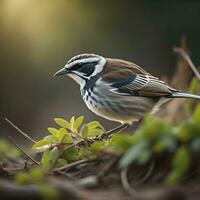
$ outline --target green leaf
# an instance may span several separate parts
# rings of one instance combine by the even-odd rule
[[[135,139],[139,140],[141,136],[142,135],[138,134],[134,135],[134,137],[132,136],[121,134],[115,134],[117,135],[113,135],[112,140],[112,145],[114,146],[115,150],[116,150],[120,152],[124,152],[128,150],[134,143],[134,140],[137,140]]]
[[[5,156],[5,154],[8,150],[9,148],[10,150],[10,145],[6,140],[2,140],[1,138],[0,143],[0,156]]]
[[[172,171],[171,171],[167,177],[166,176],[165,183],[168,185],[176,185],[178,183],[180,179],[180,175],[178,171],[176,170]]]
[[[198,105],[195,110],[193,115],[193,119],[195,123],[199,128],[200,126],[200,105]]]
[[[146,116],[145,119],[143,126],[141,128],[143,132],[145,138],[152,141],[156,141],[161,137],[164,135],[168,135],[172,132],[172,128],[171,124],[167,122],[164,120],[159,119],[151,116]]]
[[[32,147],[34,149],[41,148],[39,147],[44,147],[46,145],[50,144],[51,142],[47,140],[43,139],[44,140],[41,140],[35,143]]]
[[[32,182],[39,183],[43,182],[45,179],[43,170],[40,168],[39,167],[31,169],[30,174]]]
[[[127,166],[140,157],[142,152],[143,152],[145,148],[146,149],[148,145],[147,141],[141,141],[141,142],[132,146],[124,155],[120,160],[119,163],[119,167],[122,168],[126,167]]]
[[[57,136],[58,130],[54,128],[50,127],[49,126],[48,130],[52,135]]]
[[[177,143],[176,139],[174,137],[166,136],[168,137],[163,137],[157,141],[157,142],[154,146],[154,150],[156,153],[160,153],[166,150],[170,152],[174,152],[176,149],[178,144]]]
[[[91,156],[93,156],[93,154],[89,148],[88,148],[83,147],[79,149],[79,159],[82,158],[87,158]]]
[[[75,120],[74,127],[76,129],[78,129],[81,125],[83,122],[84,118],[85,117],[81,116],[79,117]]]
[[[18,184],[22,185],[26,185],[30,183],[31,182],[31,178],[28,173],[22,172],[18,172],[15,176],[15,180]]]
[[[187,170],[190,165],[191,160],[190,155],[186,146],[182,146],[181,148],[180,146],[178,150],[177,150],[175,155],[172,161],[172,167],[176,169],[181,174],[182,174]]]
[[[87,138],[88,132],[88,127],[85,123],[81,128],[80,130],[80,134],[85,138]]]
[[[102,141],[98,141],[90,145],[90,150],[94,153],[96,154],[97,153],[101,152],[104,148],[105,147],[103,142]]]
[[[59,152],[57,147],[55,147],[51,150],[49,150],[49,149],[44,152],[41,160],[41,163],[44,169],[48,170],[51,169],[51,168],[55,163],[58,159],[59,157]]]
[[[57,134],[57,139],[58,137],[59,142],[63,141],[64,138],[67,134],[67,130],[64,128],[60,128]]]
[[[179,128],[179,130],[177,136],[182,142],[186,142],[190,140],[192,138],[197,134],[199,134],[199,131],[197,126],[194,122],[194,121],[190,119],[191,120],[186,120],[188,121],[183,122]]]
[[[194,77],[191,82],[189,88],[188,92],[193,94],[194,93],[196,92],[198,88],[199,80],[195,77]]]
[[[75,121],[75,117],[73,116],[70,120],[70,127],[72,131],[75,131],[74,125]]]
[[[50,152],[49,155],[49,159],[52,165],[58,160],[59,156],[59,154],[58,147],[54,147]]]
[[[60,159],[62,158],[58,159],[57,166],[55,167],[60,167],[66,165],[68,162],[64,159]]]
[[[199,85],[199,81],[195,76],[190,83],[188,91],[188,93],[195,94],[198,90]],[[186,111],[190,113],[192,109],[195,104],[195,101],[191,99],[187,99],[187,101],[185,103],[184,107]]]
[[[102,134],[104,131],[102,129],[96,128],[92,128],[94,129],[88,129],[88,136],[96,136]]]
[[[71,136],[67,134],[66,134],[64,138],[63,143],[73,143],[73,140]]]
[[[48,148],[43,154],[41,159],[41,163],[44,169],[48,170],[48,168],[49,170],[51,165],[50,160],[50,151]]]
[[[139,164],[143,164],[147,162],[148,160],[149,162],[149,160],[152,155],[152,151],[149,149],[147,148],[143,150],[138,158],[139,159],[137,159]]]
[[[62,127],[65,128],[69,129],[70,127],[70,123],[65,120],[61,118],[56,118],[54,119],[57,124]]]
[[[100,128],[101,129],[104,131],[104,129],[102,125],[97,121],[92,121],[88,123],[87,122],[88,129]]]
[[[9,148],[9,152],[10,156],[12,156],[16,158],[20,156],[21,156],[22,152],[20,151],[18,150],[20,149],[15,148],[14,146],[13,148]],[[8,153],[7,150],[6,153]]]
[[[50,143],[55,143],[59,141],[57,137],[58,136],[51,135],[47,135],[49,136],[46,136],[42,139],[48,141]]]
[[[72,149],[68,149],[63,152],[62,157],[63,158],[68,161],[74,161],[79,159],[80,157],[78,149],[74,148],[70,148]]]
[[[166,178],[166,183],[170,185],[172,185],[176,184],[180,181],[183,176],[183,174],[187,171],[189,167],[191,162],[191,158],[190,157],[189,152],[186,146],[181,146],[176,152],[176,153],[172,161],[172,165],[173,169],[172,170]]]
[[[88,123],[87,124],[87,125],[89,129],[98,127],[99,126],[99,122],[97,121],[92,121]]]

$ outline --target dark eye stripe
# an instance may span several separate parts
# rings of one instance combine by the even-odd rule
[[[96,61],[92,62],[84,63],[78,63],[70,68],[71,71],[78,71],[83,73],[87,75],[88,76],[89,76],[94,72],[95,68],[95,66],[99,63]]]
[[[82,65],[81,69],[79,71],[87,75],[88,76],[89,76],[94,72],[95,68],[95,67],[98,62],[89,62],[91,63],[86,63]]]
[[[70,70],[75,71],[79,71],[81,69],[82,65],[83,64],[78,63],[74,65],[70,68]]]

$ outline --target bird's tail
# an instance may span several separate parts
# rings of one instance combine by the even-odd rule
[[[187,98],[191,99],[200,100],[200,96],[198,95],[191,94],[187,93],[175,92],[177,93],[174,93],[169,97],[174,98]]]

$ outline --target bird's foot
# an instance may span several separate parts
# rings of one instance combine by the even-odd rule
[[[116,127],[110,130],[105,132],[100,135],[90,138],[88,140],[89,143],[92,143],[96,141],[101,141],[110,139],[112,136],[112,134],[121,132],[129,127],[129,124],[123,124],[121,125]]]

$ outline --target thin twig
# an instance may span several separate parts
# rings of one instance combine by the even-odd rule
[[[8,119],[6,118],[4,118],[6,122],[7,122],[13,127],[26,138],[30,141],[35,144],[37,142],[34,140],[24,132],[12,122]]]
[[[150,176],[151,176],[153,171],[155,168],[155,161],[154,161],[150,163],[150,166],[147,170],[146,174],[144,175],[143,176],[140,180],[135,183],[134,186],[140,185],[141,184],[148,180]]]
[[[63,170],[69,170],[69,169],[78,165],[90,162],[95,160],[95,158],[91,159],[85,159],[76,161],[71,163],[58,168],[53,169],[52,171],[55,172]]]
[[[198,70],[197,69],[197,68],[192,61],[190,57],[183,49],[178,47],[174,47],[174,52],[180,54],[182,57],[188,64],[198,79],[200,80],[200,74]]]
[[[121,181],[124,188],[128,193],[136,199],[141,199],[141,195],[135,190],[132,188],[131,187],[128,181],[127,175],[128,167],[124,168],[121,172]]]
[[[108,139],[106,138],[101,138],[97,136],[93,137],[91,137],[84,140],[82,139],[68,146],[65,150],[71,149],[72,148],[76,146],[78,147],[89,144],[89,145],[92,144],[97,141],[102,141]]]
[[[107,174],[110,169],[115,165],[119,158],[120,157],[114,157],[107,162],[106,163],[101,170],[98,175],[98,178],[102,178],[105,174]]]
[[[87,189],[91,188],[95,188],[93,187],[98,186],[99,180],[97,176],[93,175],[89,175],[89,176],[82,178],[77,181],[76,181],[75,185],[76,189],[77,187],[81,189],[84,189],[89,188]]]
[[[84,140],[80,140],[68,146],[65,150],[68,150],[76,146],[79,146],[77,147],[84,145],[85,143],[85,141]],[[90,141],[89,138],[86,142],[88,143],[88,141],[90,145],[92,143],[96,141]]]
[[[39,165],[39,162],[38,162],[33,158],[24,150],[15,142],[11,136],[9,136],[9,140],[23,153],[33,162],[38,165]]]

